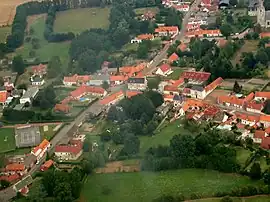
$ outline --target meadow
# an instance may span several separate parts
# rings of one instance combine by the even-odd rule
[[[5,42],[7,37],[11,32],[11,27],[0,27],[0,43],[4,43]]]
[[[63,32],[61,33],[72,32],[78,34],[88,29],[94,28],[98,28],[107,29],[109,26],[109,20],[110,8],[108,7],[106,8],[89,8],[73,9],[65,11],[59,12],[57,13],[56,18],[54,25],[54,32],[58,32],[56,33]]]
[[[15,144],[15,140],[14,129],[12,128],[0,128],[0,153],[5,153],[3,152],[14,150],[16,146]]]
[[[88,201],[105,202],[109,201],[142,202],[148,202],[164,194],[169,195],[177,195],[182,194],[186,197],[188,197],[192,194],[198,194],[202,197],[211,197],[217,192],[229,191],[237,187],[245,185],[257,184],[261,182],[252,181],[247,177],[241,176],[234,174],[226,174],[215,171],[195,169],[183,169],[179,170],[162,172],[143,172],[125,173],[103,174],[96,174],[89,176],[85,182],[82,192],[82,197],[83,201]]]
[[[234,201],[232,202],[268,202],[270,201],[269,196],[253,196],[249,197],[232,197],[230,198]],[[203,199],[195,200],[192,202],[220,202],[221,199],[219,198],[210,198],[208,199]]]

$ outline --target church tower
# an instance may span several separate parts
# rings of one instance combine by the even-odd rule
[[[265,9],[263,4],[263,0],[259,0],[259,3],[257,11],[258,12],[257,15],[257,23],[261,25],[261,27],[265,27]]]

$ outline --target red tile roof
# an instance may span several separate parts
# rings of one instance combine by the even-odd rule
[[[76,144],[66,145],[56,145],[55,148],[55,153],[72,153],[76,155],[81,152],[83,145],[81,142],[76,142]]]
[[[19,179],[20,179],[20,176],[17,174],[13,174],[11,175],[6,175],[0,176],[0,180],[4,180],[10,182],[10,183]]]
[[[65,104],[56,104],[54,108],[55,111],[59,111],[64,112],[66,113],[70,111],[71,107],[69,105]]]
[[[177,86],[167,85],[164,87],[164,91],[175,92],[179,92],[179,88],[178,90]]]
[[[178,60],[179,58],[179,56],[175,53],[174,53],[171,55],[170,56],[168,59],[169,62],[171,63]]]
[[[205,72],[201,72],[189,71],[185,71],[185,73],[184,71],[180,77],[181,78],[189,79],[194,80],[203,81],[207,81],[209,78],[211,74],[212,73]]]
[[[214,116],[215,115],[219,112],[220,112],[220,109],[215,106],[211,105],[209,105],[205,108],[204,113],[204,115],[210,116]]]
[[[247,105],[247,108],[253,109],[261,111],[263,108],[264,107],[262,103],[249,102]]]
[[[111,104],[109,103],[116,101],[114,100],[121,98],[119,97],[123,98],[124,96],[124,95],[122,91],[118,91],[120,92],[117,92],[106,97],[101,100],[100,99],[100,104],[104,105]]]
[[[154,36],[151,34],[141,34],[139,35],[135,38],[142,40],[150,40],[154,39]]]
[[[224,80],[220,77],[218,78],[211,83],[205,87],[205,90],[206,92],[211,91],[218,87],[223,81]]]
[[[254,138],[256,138],[263,139],[265,136],[265,131],[261,130],[256,130],[254,134]]]
[[[255,97],[262,97],[263,98],[270,99],[270,92],[255,92]]]
[[[183,43],[181,43],[177,48],[181,50],[182,52],[186,50],[188,46],[187,44]]]
[[[32,67],[32,71],[35,73],[46,73],[47,69],[47,65],[40,64],[36,66],[34,66]]]
[[[186,35],[190,37],[193,36],[203,37],[205,35],[221,35],[221,33],[219,29],[215,30],[204,30],[200,29],[202,30],[190,31],[191,32],[186,32]]]
[[[252,99],[253,101],[254,95],[253,91],[252,93],[251,93],[244,98],[244,102],[250,102]]]
[[[203,5],[211,6],[211,0],[202,0],[201,3],[201,5],[205,6]]]
[[[267,122],[269,122],[270,124],[270,115],[261,115],[260,117],[260,121]]]
[[[142,93],[141,91],[126,91],[126,97],[130,98],[139,94],[143,94]]]
[[[163,64],[159,67],[160,69],[163,73],[167,72],[171,70],[171,66],[168,64]]]
[[[161,26],[155,29],[156,34],[157,33],[162,32],[176,32],[174,33],[178,32],[178,27],[176,26]]]
[[[115,75],[117,76],[112,75],[111,77],[110,75],[110,81],[113,81],[111,82],[116,81],[127,81],[128,79],[128,77],[123,75]]]
[[[260,34],[260,38],[270,37],[270,32],[263,32],[261,33]]]
[[[246,114],[238,112],[234,114],[236,115],[236,117],[242,120],[244,120],[252,122],[259,122],[260,120],[260,116],[252,115],[254,116]]]
[[[33,149],[33,153],[36,154],[39,150],[42,151],[43,150],[50,145],[50,142],[48,140],[44,139],[38,146]]]
[[[0,103],[5,103],[7,99],[8,95],[7,91],[0,91]]]
[[[74,82],[72,83],[80,82],[84,82],[84,83],[90,80],[91,79],[90,75],[78,75],[76,74],[70,77],[64,77],[64,82]]]
[[[265,132],[268,134],[270,134],[270,127],[269,127],[265,129]]]
[[[75,98],[81,97],[82,96],[88,93],[98,94],[103,95],[105,93],[105,89],[101,88],[103,87],[93,86],[80,86],[80,87],[70,93],[71,96]]]
[[[5,168],[6,171],[24,171],[25,169],[25,165],[23,164],[15,163],[11,163],[13,164],[8,164]]]
[[[183,105],[183,107],[182,107],[184,111],[186,111],[191,107],[200,107],[205,106],[205,102],[204,104],[203,102],[198,100],[188,99]]]
[[[166,94],[164,94],[163,97],[165,101],[173,101],[173,99],[174,95]]]
[[[49,168],[53,165],[54,161],[50,159],[46,161],[43,165],[44,167]]]
[[[177,80],[173,80],[173,82],[171,86],[178,87],[182,85],[183,83],[184,85],[184,79],[181,78]]]
[[[266,137],[262,139],[261,147],[268,150],[270,149],[270,137]]]

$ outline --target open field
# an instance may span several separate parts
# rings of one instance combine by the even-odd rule
[[[142,202],[149,202],[163,194],[170,195],[176,195],[181,193],[187,197],[194,193],[200,194],[203,197],[211,197],[217,192],[229,191],[240,186],[246,186],[250,184],[257,184],[260,182],[251,181],[249,178],[233,174],[226,174],[215,171],[195,169],[182,169],[180,170],[162,172],[143,172],[125,173],[103,174],[95,174],[87,178],[82,191],[82,201],[91,201],[105,202],[109,201]],[[109,191],[104,195],[105,190]]]
[[[46,17],[47,16],[43,15],[42,16],[35,19],[30,26],[31,27],[33,28],[34,32],[33,37],[37,38],[39,40],[40,48],[33,51],[37,52],[36,53],[36,57],[40,59],[40,61],[45,62],[49,60],[52,56],[59,56],[62,62],[62,64],[66,62],[68,58],[68,53],[70,42],[54,43],[48,43],[44,38],[43,34],[45,27],[45,21]],[[20,54],[25,58],[29,58],[29,52],[34,49],[32,49],[32,47],[31,42],[26,43],[26,41],[23,46],[17,49],[15,53]]]
[[[74,88],[69,88],[59,87],[61,88],[56,88],[54,89],[55,91],[56,96],[56,100],[60,102],[61,101],[67,97],[69,96],[70,92],[76,89],[76,87]]]
[[[233,200],[233,202],[268,202],[270,201],[269,196],[251,196],[249,197],[231,197]],[[220,202],[221,198],[207,198],[209,199],[204,199],[192,200],[192,202]]]
[[[48,127],[47,125],[48,129],[47,131],[43,130],[47,127],[45,126],[40,126],[40,131],[43,139],[51,140],[53,138],[57,131],[53,131],[53,129],[58,125],[48,125]]]
[[[0,30],[0,43],[4,43],[5,42],[7,37],[10,33],[11,31],[11,27],[1,27]]]
[[[1,128],[0,131],[0,153],[11,150],[15,149],[16,146],[15,143],[14,129],[12,128]]]
[[[105,29],[109,27],[109,20],[110,8],[106,7],[108,8],[87,8],[75,9],[59,12],[57,12],[56,19],[54,25],[54,31],[57,32],[69,32],[80,33],[88,29],[95,28],[101,28]]]
[[[180,67],[174,67],[172,68],[173,72],[174,73],[172,73],[165,78],[176,80],[178,80],[180,76],[184,70]]]
[[[258,49],[258,45],[259,41],[257,40],[248,40],[250,41],[245,40],[245,43],[241,48],[236,54],[234,58],[235,59],[231,59],[233,60],[231,61],[234,66],[241,61],[241,57],[243,52],[252,52],[257,50]]]
[[[142,155],[151,147],[155,147],[159,145],[169,145],[171,139],[174,135],[181,134],[187,132],[186,130],[181,127],[180,126],[180,120],[176,120],[175,122],[169,123],[165,122],[163,126],[162,125],[160,131],[157,131],[155,135],[153,136],[141,136],[140,139],[140,154]]]
[[[159,9],[156,7],[147,7],[143,8],[138,8],[134,9],[135,14],[138,15],[142,15],[148,11],[150,11],[154,13],[157,13]]]
[[[236,147],[235,150],[236,148],[237,156],[237,160],[239,164],[243,167],[245,166],[245,163],[246,161],[249,157],[251,153],[251,151],[249,151],[249,150],[242,147]]]
[[[14,17],[16,13],[16,7],[21,4],[26,2],[33,1],[31,0],[1,0],[0,5],[0,26],[11,25],[13,21]]]

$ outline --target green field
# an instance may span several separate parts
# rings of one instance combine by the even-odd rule
[[[146,151],[151,147],[155,147],[159,145],[169,145],[170,141],[173,136],[178,134],[182,134],[189,131],[187,131],[178,125],[180,124],[180,122],[180,120],[176,120],[175,122],[169,123],[165,122],[161,127],[160,131],[157,131],[155,135],[151,137],[152,136],[141,136],[140,139],[140,152],[142,155]]]
[[[249,197],[231,197],[233,200],[233,202],[270,202],[269,196],[253,196]],[[210,199],[203,199],[195,200],[192,202],[220,202],[221,200],[221,198],[212,198]]]
[[[56,132],[52,130],[58,125],[48,125],[48,130],[46,131],[44,131],[44,126],[40,126],[40,131],[43,139],[51,140],[54,136],[56,133]]]
[[[246,161],[249,157],[251,153],[251,151],[242,147],[236,147],[235,150],[236,148],[237,156],[237,160],[239,164],[243,167],[245,166]]]
[[[2,43],[6,41],[6,37],[10,34],[11,30],[11,27],[1,27],[0,30],[0,43]]]
[[[80,9],[73,9],[66,11],[58,12],[56,18],[54,25],[54,31],[57,32],[69,32],[80,33],[88,29],[93,28],[101,28],[105,29],[109,27],[109,20],[110,8],[82,8]]]
[[[14,150],[16,146],[15,143],[14,129],[12,128],[1,128],[0,131],[0,153],[6,152],[7,151]]]
[[[165,78],[169,79],[178,80],[183,71],[183,69],[179,67],[174,67],[173,70],[173,72]]]
[[[174,195],[182,194],[187,197],[194,193],[200,194],[203,197],[211,197],[217,192],[229,191],[236,187],[259,183],[259,182],[252,181],[247,177],[231,174],[225,174],[214,171],[195,169],[183,169],[179,170],[162,172],[145,172],[125,173],[103,174],[95,174],[88,177],[82,191],[82,196],[85,201],[105,202],[109,201],[142,202],[149,202],[163,194]],[[105,195],[104,193],[105,188],[107,193]]]
[[[43,34],[45,27],[45,21],[46,17],[42,16],[34,21],[31,25],[32,29],[33,28],[34,32],[33,36],[39,39],[40,48],[36,50],[35,49],[36,55],[40,60],[40,61],[45,62],[49,60],[52,56],[59,56],[63,64],[67,61],[68,57],[68,52],[70,44],[70,42],[54,43],[48,43],[45,39],[43,35]],[[34,49],[32,49],[32,47],[31,42],[26,43],[26,41],[23,46],[17,49],[15,53],[20,54],[25,58],[29,58],[29,52]]]
[[[150,11],[154,13],[158,13],[159,9],[156,7],[147,7],[143,8],[138,8],[134,9],[135,14],[138,15],[142,15],[148,11]]]

